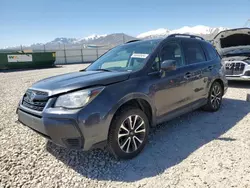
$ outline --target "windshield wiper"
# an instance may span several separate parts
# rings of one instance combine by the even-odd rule
[[[99,71],[112,72],[111,70],[107,69],[97,69],[93,71]]]

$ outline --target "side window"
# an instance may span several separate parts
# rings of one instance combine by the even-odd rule
[[[175,60],[176,62],[176,67],[180,67],[184,65],[184,60],[181,49],[180,45],[177,43],[166,43],[168,44],[164,45],[160,53],[160,62],[162,62],[166,60]]]
[[[191,64],[198,63],[206,61],[205,54],[204,56],[204,52],[203,50],[198,42],[183,42],[183,49],[187,64]]]
[[[208,57],[207,56],[208,60],[212,60],[218,58],[218,55],[216,51],[212,45],[205,43],[203,43],[203,46],[206,52]]]
[[[155,57],[151,70],[152,68],[153,73],[155,71],[159,71],[160,69],[160,59],[158,55]]]

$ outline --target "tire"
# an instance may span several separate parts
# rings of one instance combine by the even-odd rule
[[[115,115],[114,119],[111,124],[108,139],[108,147],[110,151],[116,159],[131,159],[135,157],[143,150],[148,139],[149,127],[149,122],[147,117],[143,111],[137,108],[133,107],[126,107],[121,110]]]
[[[206,111],[213,112],[215,112],[219,110],[221,106],[223,93],[223,89],[220,83],[216,81],[216,82],[213,83],[210,89],[208,98],[207,103],[202,109]]]

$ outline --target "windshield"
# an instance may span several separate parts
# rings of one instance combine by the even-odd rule
[[[105,54],[97,60],[86,69],[88,71],[100,70],[100,69],[112,71],[136,71],[142,68],[145,64],[145,60],[152,52],[156,46],[160,41],[161,40],[150,40],[148,41],[133,42],[114,48]]]

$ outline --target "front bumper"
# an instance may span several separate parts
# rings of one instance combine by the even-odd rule
[[[242,75],[244,76],[226,76],[227,80],[230,80],[235,81],[233,80],[238,81],[236,80],[243,81],[250,81],[250,76],[246,76]]]
[[[61,119],[45,118],[37,116],[35,116],[24,111],[20,109],[17,110],[18,117],[18,121],[24,125],[30,128],[42,136],[49,140],[53,141],[54,143],[63,147],[75,149],[82,149],[84,146],[84,140],[83,136],[79,130],[78,130],[74,120],[68,119]]]
[[[233,72],[233,74],[226,74],[227,81],[228,80],[237,80],[246,81],[250,81],[250,65],[243,61],[225,61],[226,69],[229,69],[229,72]],[[243,64],[244,68],[245,69],[238,70]],[[241,66],[236,66],[236,65],[240,65]]]
[[[47,139],[60,146],[71,149],[84,150],[86,151],[96,147],[102,147],[106,144],[111,118],[107,118],[107,114],[95,111],[96,108],[86,107],[84,109],[70,110],[62,109],[50,108],[50,103],[53,103],[53,98],[51,102],[50,99],[45,109],[41,112],[37,112],[33,110],[27,108],[20,103],[17,109],[18,121],[31,129]]]

